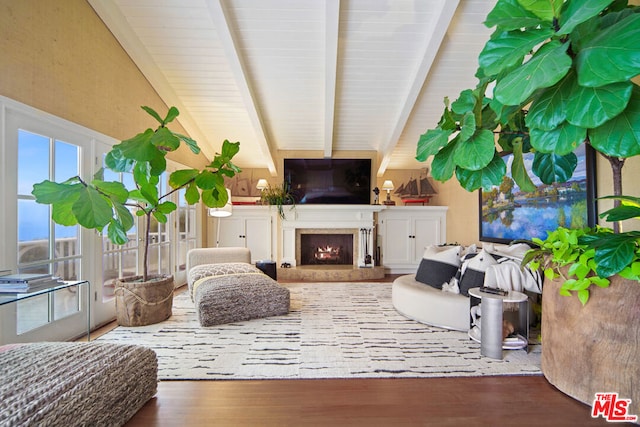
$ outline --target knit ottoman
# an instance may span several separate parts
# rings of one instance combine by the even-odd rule
[[[247,263],[222,263],[201,265],[191,269],[189,273],[189,287],[200,323],[204,327],[234,322],[287,314],[290,306],[290,294],[288,289],[280,285],[274,280],[252,265]]]
[[[47,342],[43,343],[13,344],[0,347],[0,425],[67,426],[120,426],[127,422],[145,403],[155,395],[157,386],[157,359],[153,350],[139,346],[94,342]]]

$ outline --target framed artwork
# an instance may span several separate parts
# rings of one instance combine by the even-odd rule
[[[507,243],[520,239],[529,240],[534,237],[543,239],[547,237],[547,231],[551,231],[561,226],[569,228],[580,228],[595,225],[596,206],[595,201],[595,151],[589,146],[582,144],[575,152],[578,158],[578,163],[572,178],[567,182],[548,185],[542,183],[531,171],[534,153],[525,153],[524,158],[525,166],[537,188],[536,192],[528,193],[522,192],[512,178],[510,173],[513,154],[503,155],[508,171],[501,186],[495,186],[489,191],[480,190],[479,200],[480,206],[479,212],[480,220],[479,241]]]

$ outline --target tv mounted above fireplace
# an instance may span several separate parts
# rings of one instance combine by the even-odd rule
[[[322,158],[318,159],[284,159],[284,180],[291,190],[297,204],[370,204],[372,191],[371,184],[371,159],[331,159]]]

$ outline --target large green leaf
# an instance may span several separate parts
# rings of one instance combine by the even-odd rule
[[[201,150],[196,141],[193,139],[187,136],[174,132],[173,132],[176,137],[177,137],[185,143],[190,149],[194,154],[199,154]]]
[[[182,169],[184,170],[179,170],[172,173],[169,178],[169,185],[173,188],[180,188],[196,178],[200,172],[196,169]]]
[[[571,124],[585,128],[593,128],[601,125],[621,113],[626,107],[631,96],[633,85],[631,82],[620,82],[598,87],[575,86],[566,104],[566,119]]]
[[[118,148],[113,147],[111,151],[106,154],[104,162],[106,167],[115,172],[122,172],[127,173],[131,171],[135,163],[135,160],[123,157],[122,153]]]
[[[431,164],[431,171],[433,178],[439,181],[444,182],[452,178],[456,166],[454,160],[454,153],[457,146],[458,139],[456,138],[446,146],[441,149],[434,157]]]
[[[506,166],[500,155],[496,152],[493,159],[488,166],[481,170],[476,171],[472,171],[460,168],[456,168],[456,176],[461,185],[468,191],[474,191],[481,188],[488,190],[493,186],[497,186],[501,183],[506,171]]]
[[[142,106],[141,108],[154,118],[161,124],[163,123],[163,120],[162,119],[156,111],[150,107],[146,106]]]
[[[424,134],[420,136],[417,146],[416,160],[423,162],[427,160],[431,156],[436,154],[440,149],[442,147],[447,144],[449,136],[453,133],[453,130],[431,129]]]
[[[627,80],[640,74],[640,14],[636,13],[624,19],[617,24],[609,27],[583,45],[576,57],[576,64],[578,75],[578,81],[581,86],[596,87]],[[606,65],[606,72],[602,71]]]
[[[542,91],[532,103],[525,119],[526,123],[529,128],[537,128],[543,130],[553,130],[566,120],[566,104],[569,98],[570,92],[575,80],[575,73],[570,71],[560,82]]]
[[[134,220],[132,215],[130,211],[127,207],[122,204],[118,204],[114,204],[114,208],[117,217],[119,221],[122,226],[123,230],[127,231],[132,228],[134,224]]]
[[[597,248],[594,260],[597,264],[596,271],[600,277],[609,277],[619,272],[629,265],[633,260],[636,243],[636,237],[622,235],[613,236],[604,244]]]
[[[177,209],[177,205],[174,203],[169,201],[165,201],[157,206],[156,211],[166,215],[167,214],[169,214]]]
[[[489,28],[496,26],[500,29],[505,30],[513,30],[527,27],[531,27],[535,28],[544,23],[538,16],[521,6],[517,0],[499,0],[496,5],[487,16],[484,24]]]
[[[602,213],[599,216],[609,222],[623,221],[629,219],[640,219],[640,207],[632,206],[626,206],[622,205],[617,207],[613,208]]]
[[[550,37],[553,33],[552,28],[544,28],[525,31],[516,30],[504,32],[497,37],[489,40],[482,51],[479,56],[479,66],[484,69],[485,75],[489,76],[498,74],[504,70],[517,64],[522,63],[523,58],[537,45]]]
[[[573,0],[568,3],[566,10],[564,10],[559,20],[560,28],[558,32],[559,35],[569,34],[574,30],[576,26],[584,22],[597,15],[613,1],[611,0],[599,0],[579,1]]]
[[[128,242],[128,237],[125,229],[123,225],[114,219],[111,220],[109,224],[107,231],[107,235],[110,241],[118,245],[122,245]]]
[[[159,127],[154,133],[151,139],[151,143],[156,147],[164,152],[168,152],[176,150],[180,144],[180,139],[174,135],[172,131],[165,127]]]
[[[47,180],[43,181],[44,182],[34,184],[32,192],[35,198],[37,203],[46,204],[51,204],[69,199],[76,200],[80,195],[79,191],[84,187],[82,184],[75,183],[77,184],[58,183]]]
[[[562,156],[572,152],[586,139],[587,131],[585,128],[578,127],[565,122],[555,129],[550,131],[544,131],[534,128],[530,129],[530,133],[531,145],[537,150],[543,153],[553,153]]]
[[[113,214],[111,205],[106,197],[100,194],[97,190],[92,187],[85,187],[79,192],[79,196],[73,204],[72,210],[77,219],[79,224],[86,228],[91,229],[102,230],[111,220]]]
[[[548,185],[557,182],[565,182],[572,176],[577,164],[577,157],[574,153],[570,153],[564,156],[560,156],[553,153],[546,153],[536,152],[532,166],[533,173],[540,178],[542,182]]]
[[[192,205],[196,203],[200,200],[200,193],[195,183],[196,182],[191,182],[186,189],[185,194],[185,199],[188,204]]]
[[[121,152],[122,157],[135,160],[141,162],[149,161],[157,156],[158,150],[151,142],[151,138],[155,135],[152,129],[147,129],[144,133],[140,133],[132,138],[123,141],[113,147]]]
[[[72,226],[78,224],[77,218],[73,212],[73,206],[75,202],[75,199],[68,199],[66,200],[57,202],[52,205],[52,220],[56,223],[65,226]]]
[[[513,149],[513,161],[511,167],[511,174],[514,180],[523,192],[532,192],[536,191],[536,186],[532,181],[528,173],[524,161],[523,156],[522,143],[520,139],[512,143]]]
[[[459,96],[451,105],[451,109],[455,114],[463,115],[468,112],[473,110],[476,107],[477,99],[474,95],[472,89],[468,89],[462,91]]]
[[[476,130],[476,122],[474,113],[471,110],[464,115],[461,125],[461,129],[459,139],[462,142],[469,140],[474,134]]]
[[[519,3],[526,9],[532,12],[537,16],[546,21],[551,21],[556,18],[560,15],[560,10],[563,4],[563,0],[518,0]]]
[[[223,143],[221,152],[221,156],[227,160],[228,161],[232,159],[239,151],[240,147],[240,142],[236,142],[232,143],[230,141],[226,140]]]
[[[224,184],[224,180],[222,176],[213,173],[205,170],[200,173],[195,179],[196,184],[199,188],[204,189],[211,189],[225,185]]]
[[[173,107],[170,107],[164,120],[163,123],[165,125],[173,121],[179,114],[178,110],[175,106],[171,106]]]
[[[588,131],[591,144],[596,150],[610,156],[623,158],[640,155],[640,88],[634,85],[631,97],[625,110],[617,116],[598,127]]]
[[[507,75],[496,85],[494,93],[496,98],[502,103],[506,105],[519,105],[529,98],[535,90],[552,86],[565,76],[571,67],[572,63],[571,58],[565,53],[568,47],[568,43],[561,44],[559,41],[551,41],[540,48],[530,60]]]
[[[469,140],[459,142],[454,154],[454,161],[460,168],[476,171],[481,169],[488,165],[494,157],[495,149],[494,136],[492,132],[485,129],[481,129],[474,134]]]
[[[113,200],[114,202],[122,204],[126,202],[129,196],[129,192],[123,184],[117,181],[109,182],[97,180],[93,180],[92,183],[96,188],[105,195]]]

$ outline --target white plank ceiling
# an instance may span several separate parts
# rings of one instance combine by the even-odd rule
[[[181,123],[211,159],[224,139],[242,142],[235,163],[244,168],[267,168],[275,176],[278,150],[313,150],[331,158],[339,150],[376,151],[380,153],[376,172],[380,176],[388,169],[417,169],[427,166],[414,160],[418,136],[437,123],[442,112],[444,95],[455,99],[462,89],[474,86],[478,54],[491,33],[482,23],[496,0],[88,0],[95,10],[166,103],[179,107]]]

